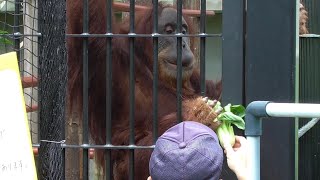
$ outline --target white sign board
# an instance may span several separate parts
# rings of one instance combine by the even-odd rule
[[[4,179],[17,180],[33,180],[37,179],[33,153],[28,123],[26,114],[26,110],[19,71],[16,53],[8,53],[0,56],[0,127],[0,180]]]

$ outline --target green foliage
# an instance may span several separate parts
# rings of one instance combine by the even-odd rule
[[[7,38],[6,39],[5,35],[10,34],[6,31],[0,30],[0,46],[2,44],[9,45],[13,45],[13,42]]]

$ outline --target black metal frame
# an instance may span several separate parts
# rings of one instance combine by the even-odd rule
[[[223,91],[222,98],[222,103],[224,104],[228,103],[239,104],[244,104],[244,75],[245,41],[245,4],[245,0],[234,1],[230,0],[223,0],[223,45],[222,50],[223,54],[222,67],[222,87]]]
[[[245,26],[246,0],[232,1],[234,0],[223,0],[223,18],[222,25],[223,31],[222,54],[222,87],[223,91],[221,99],[222,104],[226,104],[230,103],[235,104],[245,104],[245,95],[244,97],[245,89],[245,73],[244,75],[245,67]],[[228,170],[222,172],[222,179],[236,179],[236,175],[229,168],[227,164],[226,158],[224,158],[224,164],[223,169]],[[242,130],[241,130],[234,126],[235,134],[240,135],[244,135]]]
[[[207,37],[221,37],[221,34],[206,34],[206,0],[201,0],[200,29],[200,33],[187,35],[182,34],[182,0],[177,0],[177,34],[171,35],[159,34],[157,25],[158,19],[158,0],[153,0],[154,25],[152,34],[136,34],[134,25],[135,13],[135,0],[130,0],[130,30],[129,34],[113,34],[111,24],[112,2],[107,0],[107,30],[106,34],[90,34],[88,25],[89,21],[88,17],[89,13],[88,0],[83,0],[83,34],[66,34],[67,38],[74,37],[79,37],[83,38],[83,138],[82,145],[71,145],[63,144],[63,148],[79,148],[83,149],[83,179],[88,179],[89,174],[88,169],[88,152],[89,148],[95,148],[104,149],[106,153],[106,179],[111,179],[111,149],[126,149],[130,150],[129,159],[129,178],[133,180],[134,174],[134,150],[137,149],[145,148],[149,149],[155,146],[136,146],[134,143],[134,115],[135,111],[134,106],[134,87],[135,83],[134,76],[134,54],[135,38],[140,37],[153,37],[153,48],[154,56],[153,73],[154,77],[153,84],[153,138],[155,143],[158,137],[158,126],[157,128],[158,120],[157,114],[158,86],[158,38],[168,36],[177,37],[177,110],[178,121],[181,122],[182,96],[181,97],[182,87],[182,63],[181,61],[182,37],[200,37],[200,70],[201,94],[205,96],[205,45]],[[112,53],[111,49],[112,45],[111,39],[115,37],[128,37],[130,46],[130,77],[129,81],[130,93],[130,112],[129,110],[130,141],[128,146],[116,146],[111,144],[111,117],[112,77],[112,68],[111,64],[112,60]],[[107,52],[106,62],[107,70],[106,76],[107,94],[106,99],[107,103],[106,116],[106,145],[89,145],[89,133],[88,124],[89,120],[88,113],[88,38],[93,37],[106,38]]]
[[[130,179],[134,178],[134,149],[151,148],[155,146],[135,146],[134,141],[134,87],[134,54],[135,37],[152,37],[154,54],[153,75],[158,78],[157,62],[158,38],[165,36],[177,37],[178,60],[177,85],[177,115],[180,122],[181,120],[181,67],[181,42],[183,36],[200,38],[200,49],[201,94],[205,95],[205,53],[206,37],[222,37],[218,34],[206,34],[205,29],[206,5],[205,0],[201,0],[200,33],[192,35],[185,35],[181,33],[182,0],[177,0],[178,33],[174,35],[159,35],[157,25],[158,19],[157,15],[154,16],[153,34],[135,34],[134,19],[134,12],[135,0],[130,0],[130,34],[112,34],[111,29],[111,0],[107,6],[107,34],[89,34],[88,4],[89,0],[83,0],[84,4],[83,13],[83,34],[66,34],[67,38],[74,37],[83,37],[83,140],[81,145],[74,145],[62,144],[61,148],[74,148],[83,149],[83,179],[89,179],[88,163],[89,148],[105,149],[106,155],[106,179],[111,179],[111,149],[125,149],[130,150]],[[279,6],[277,0],[263,1],[248,1],[248,8],[246,13],[244,1],[223,0],[223,7],[223,89],[222,102],[246,104],[254,100],[271,100],[292,101],[294,96],[293,87],[294,81],[292,76],[294,64],[293,65],[295,55],[292,50],[294,46],[295,22],[291,15],[295,10],[295,2],[290,0],[282,1],[287,6]],[[115,146],[111,144],[111,98],[112,68],[111,63],[112,57],[111,50],[112,44],[111,39],[116,37],[129,37],[130,43],[130,144],[126,146]],[[106,60],[107,71],[106,84],[107,88],[106,129],[106,145],[89,145],[88,114],[88,37],[106,38],[107,51]],[[265,133],[262,139],[262,179],[293,179],[293,175],[285,178],[284,174],[294,175],[294,150],[290,147],[294,147],[294,126],[293,121],[283,119],[276,124],[279,129],[275,129],[274,121],[265,122],[263,128]],[[158,119],[157,114],[157,93],[158,79],[154,78],[153,85],[153,137],[154,143],[158,137],[157,130]],[[40,116],[43,125],[54,122],[56,118],[60,118],[64,111],[58,110],[61,114],[53,116],[47,115]],[[41,106],[41,114],[52,112],[53,106]],[[39,18],[45,18],[40,14],[49,8],[43,9],[44,1],[40,1]],[[154,14],[158,13],[158,0],[153,0]],[[40,28],[43,35],[42,39],[54,36]],[[275,143],[284,143],[289,146],[274,148]],[[64,171],[56,172],[50,168],[47,173],[60,173],[64,178]],[[59,142],[65,135],[61,134],[53,139]],[[51,56],[41,53],[42,61]],[[269,33],[274,31],[274,27],[282,32],[277,34]],[[277,71],[273,70],[275,65],[283,67]],[[64,161],[58,161],[59,166],[64,167]],[[45,151],[41,144],[40,153]],[[51,0],[53,4],[61,1]],[[262,43],[268,43],[263,46],[257,46]],[[43,68],[48,64],[44,60]],[[41,102],[53,100],[41,99]],[[58,147],[52,147],[56,150],[61,151]],[[55,130],[61,130],[59,125]],[[40,156],[40,159],[49,157]],[[270,7],[275,8],[270,12]],[[41,139],[46,138],[42,134]],[[43,22],[42,26],[48,25]],[[271,153],[273,158],[269,159]],[[46,175],[53,178],[51,174]],[[52,43],[47,46],[54,46]],[[247,38],[243,35],[247,33]],[[49,40],[45,39],[42,43]],[[53,156],[52,154],[43,154]]]
[[[248,104],[253,101],[259,100],[263,100],[279,102],[295,102],[295,67],[299,64],[295,64],[296,56],[296,38],[298,34],[296,27],[296,20],[295,16],[296,10],[296,1],[288,0],[284,0],[280,2],[276,0],[257,0],[255,1],[247,1],[247,23],[246,27],[247,35],[246,41],[245,90],[245,103]],[[295,179],[295,159],[296,127],[295,121],[291,118],[270,118],[270,120],[264,121],[262,127],[264,132],[261,141],[261,179],[275,179],[273,180]]]
[[[19,38],[21,34],[20,35],[19,23],[20,25],[19,21],[19,17],[18,14],[20,14],[21,4],[21,0],[15,0],[15,9],[14,14],[15,12],[14,21],[14,39],[15,37],[14,44],[15,50],[18,51],[17,55],[17,57],[20,61],[20,52],[18,50],[20,49],[20,38]],[[22,64],[22,69],[23,67],[23,63],[24,62],[20,63],[20,67],[21,65]]]

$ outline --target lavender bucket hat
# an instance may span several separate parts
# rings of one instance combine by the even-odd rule
[[[152,180],[218,180],[221,173],[223,161],[223,152],[218,140],[217,135],[208,127],[199,123],[191,121],[185,121],[178,124],[167,130],[163,135],[159,137],[156,143],[155,148],[151,156],[149,164],[149,170]]]

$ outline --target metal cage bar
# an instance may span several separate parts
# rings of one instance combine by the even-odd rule
[[[89,79],[88,58],[88,38],[83,38],[83,140],[82,140],[84,145],[89,144],[89,132],[88,134],[89,128],[88,130],[89,125],[89,121],[88,102],[88,97]],[[88,0],[83,0],[83,34],[85,34],[89,32],[89,4]],[[83,179],[87,180],[88,178],[88,149],[86,148],[84,149],[83,150]]]
[[[112,133],[112,108],[112,77],[112,37],[107,37],[106,40],[106,70],[106,145],[110,145],[112,142],[111,143]],[[111,0],[107,0],[106,15],[106,21],[107,19],[106,26],[107,34],[111,34],[112,36],[112,2]],[[111,179],[112,175],[110,174],[112,173],[111,168],[112,168],[111,163],[111,150],[109,149],[105,149],[105,166],[106,170],[105,171],[106,173],[105,178],[106,180]]]
[[[244,0],[235,1],[231,0],[223,0],[223,10],[222,27],[223,31],[222,52],[222,87],[223,91],[222,96],[222,104],[232,103],[235,104],[244,104],[244,96],[245,86],[244,88],[245,79],[244,75],[245,69],[245,32],[245,17],[240,14],[245,15],[246,1]],[[233,89],[237,86],[236,91]]]
[[[130,126],[129,124],[130,130],[129,144],[134,146],[135,142],[135,130],[134,132],[135,124],[134,120],[135,114],[135,53],[134,55],[135,47],[135,41],[134,36],[133,36],[129,38],[130,58],[130,77],[129,81],[130,95],[130,103],[129,118]],[[135,20],[135,0],[130,0],[130,31],[129,33],[133,35],[135,34],[135,25],[134,27]],[[134,149],[130,149],[129,160],[129,179],[132,180],[134,179]]]
[[[180,33],[176,34],[93,34],[95,33],[91,34],[87,33],[89,34],[66,34],[66,37],[134,37],[138,38],[142,37],[146,38],[161,37],[181,37],[179,38],[186,37],[222,37],[222,35],[220,34],[209,33],[207,34],[184,34]]]
[[[206,68],[205,57],[206,51],[205,47],[206,41],[205,36],[201,36],[203,37],[200,37],[200,75],[201,95],[204,96],[205,96],[206,92],[205,79],[205,66]],[[205,0],[201,0],[201,6],[200,23],[200,34],[201,34],[205,35],[206,29],[206,2]]]
[[[158,37],[153,37],[153,82],[153,142],[155,143],[157,139],[158,135]],[[157,35],[158,33],[158,0],[153,0],[153,35]]]
[[[182,37],[178,36],[177,37],[177,86],[177,116],[178,122],[181,122],[182,120]],[[177,35],[182,34],[182,0],[177,0],[177,27],[176,31]]]
[[[23,60],[20,59],[20,32],[19,28],[20,28],[19,22],[20,12],[21,4],[21,0],[15,0],[15,4],[14,19],[14,25],[13,29],[14,33],[14,48],[16,52],[17,50],[17,57],[18,61],[20,61],[19,65],[22,70],[24,69],[24,64]]]
[[[153,85],[152,106],[153,142],[155,143],[158,137],[158,78],[159,74],[158,63],[158,42],[160,37],[172,37],[177,38],[177,82],[176,86],[177,98],[177,121],[182,122],[182,54],[184,37],[193,37],[200,38],[200,66],[201,78],[200,76],[201,95],[205,95],[205,57],[206,53],[205,49],[207,37],[221,37],[221,34],[206,34],[206,0],[201,0],[200,29],[200,33],[196,34],[183,34],[182,30],[183,8],[183,0],[176,0],[177,14],[177,23],[176,34],[171,35],[158,33],[158,0],[153,0],[153,26],[152,34],[135,34],[135,0],[130,0],[129,11],[130,24],[128,34],[112,34],[112,0],[106,0],[106,34],[90,34],[89,29],[89,0],[83,0],[83,32],[80,34],[66,34],[66,38],[83,38],[83,139],[83,143],[79,145],[62,144],[62,148],[79,148],[83,149],[83,179],[89,179],[89,164],[88,160],[89,154],[89,148],[100,149],[105,151],[105,179],[112,179],[112,167],[111,156],[112,150],[124,150],[129,152],[129,175],[128,179],[134,179],[134,174],[135,170],[134,163],[135,158],[134,153],[136,149],[153,149],[154,145],[149,146],[139,145],[135,145],[135,56],[135,38],[152,38],[153,44]],[[89,55],[88,48],[89,42],[88,38],[105,38],[106,42],[106,118],[106,144],[98,145],[89,144],[89,112],[88,105],[89,72],[88,65]],[[129,74],[129,126],[130,130],[129,141],[129,145],[112,145],[112,74],[112,39],[122,37],[128,38],[129,44],[129,59],[130,63]]]

